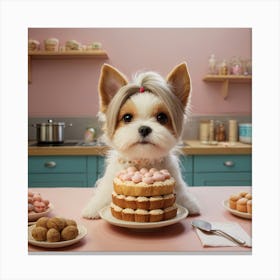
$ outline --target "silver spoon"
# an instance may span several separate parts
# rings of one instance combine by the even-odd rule
[[[194,220],[191,222],[192,226],[204,231],[208,232],[219,233],[231,240],[235,241],[236,242],[241,245],[245,245],[246,242],[245,241],[238,238],[234,236],[219,229],[213,229],[211,223],[207,222],[208,221],[198,220]]]

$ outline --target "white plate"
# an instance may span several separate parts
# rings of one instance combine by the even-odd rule
[[[69,246],[78,242],[85,237],[87,233],[87,228],[82,225],[77,225],[79,233],[77,237],[74,239],[66,241],[53,242],[41,241],[37,241],[33,238],[31,233],[33,228],[37,225],[33,225],[28,227],[28,242],[33,245],[40,247],[47,248],[59,248]]]
[[[99,213],[101,217],[101,218],[105,220],[111,224],[122,227],[138,229],[146,229],[157,228],[166,226],[174,224],[178,222],[187,217],[188,213],[188,210],[181,206],[177,205],[178,209],[177,212],[177,216],[171,219],[163,221],[157,222],[142,223],[136,222],[132,222],[121,220],[118,219],[113,216],[112,217],[110,206],[107,206],[100,210]]]
[[[31,222],[36,221],[40,218],[47,215],[49,212],[53,210],[53,208],[54,208],[52,203],[49,203],[49,207],[48,207],[47,211],[39,213],[36,213],[28,214],[28,221]]]
[[[224,208],[226,209],[234,215],[242,218],[248,219],[252,219],[252,214],[238,211],[230,208],[229,206],[229,202],[228,200],[224,200],[222,204],[223,204]]]

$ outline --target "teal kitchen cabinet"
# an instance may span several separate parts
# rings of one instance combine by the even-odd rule
[[[87,187],[87,178],[86,174],[87,168],[87,162],[86,157],[82,156],[33,156],[28,158],[28,185],[31,187],[73,187],[78,186]]]
[[[193,159],[193,185],[196,186],[251,186],[252,182],[252,162],[251,155],[196,155]]]
[[[29,187],[90,187],[95,186],[96,181],[103,176],[104,171],[105,157],[101,156],[30,156],[28,160],[28,183]],[[189,186],[251,186],[252,182],[252,164],[251,155],[186,155],[180,157],[180,165],[183,178]]]
[[[193,156],[181,156],[180,159],[180,164],[182,176],[185,182],[190,186],[194,185],[193,184]]]
[[[28,186],[31,187],[90,187],[94,186],[97,179],[103,172],[103,157],[97,156],[30,156],[28,159]]]

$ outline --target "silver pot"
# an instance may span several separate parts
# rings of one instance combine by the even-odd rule
[[[63,143],[64,141],[64,133],[65,123],[63,122],[54,122],[50,119],[47,123],[37,123],[36,125],[32,125],[36,127],[36,134],[37,142],[42,144],[46,144]],[[72,127],[72,124],[68,125]]]

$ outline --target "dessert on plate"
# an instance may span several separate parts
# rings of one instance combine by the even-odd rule
[[[176,196],[174,192],[175,180],[166,169],[160,170],[153,168],[149,169],[143,168],[139,170],[135,167],[129,167],[119,172],[113,181],[114,189],[112,193],[112,201],[110,206],[112,215],[118,219],[133,222],[158,222],[174,218],[177,215]]]
[[[229,198],[229,208],[240,212],[252,214],[252,194],[248,192],[243,191],[236,194],[232,194]]]

